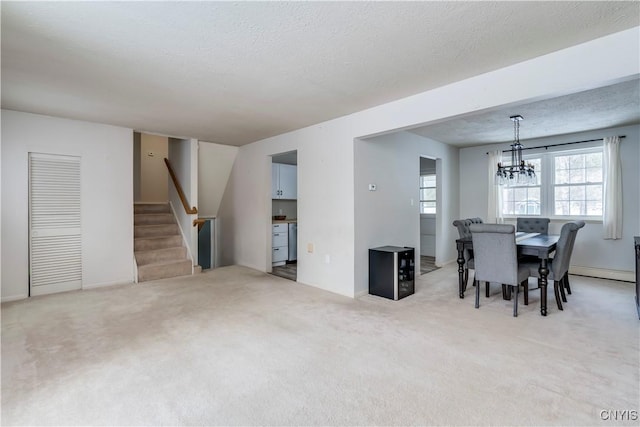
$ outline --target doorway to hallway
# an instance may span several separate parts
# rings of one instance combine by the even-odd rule
[[[420,174],[419,178],[420,194],[419,210],[420,220],[420,274],[425,274],[437,269],[435,262],[437,233],[438,195],[439,181],[437,177],[437,165],[436,160],[426,157],[420,157]]]
[[[295,281],[297,280],[298,246],[297,232],[298,224],[298,211],[297,206],[298,190],[298,172],[297,151],[292,151],[271,156],[272,180],[272,187],[271,232],[272,241],[271,248],[271,274]]]

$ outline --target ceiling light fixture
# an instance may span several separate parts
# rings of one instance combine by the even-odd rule
[[[496,184],[501,185],[524,185],[538,183],[533,164],[526,164],[522,157],[522,151],[524,147],[520,142],[519,135],[520,121],[524,119],[520,114],[509,117],[514,123],[514,140],[511,146],[511,164],[505,164],[502,162],[498,162],[497,167],[496,180]]]

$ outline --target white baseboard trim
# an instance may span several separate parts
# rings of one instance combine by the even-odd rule
[[[119,281],[108,282],[89,284],[83,284],[81,290],[85,290],[104,287],[118,285],[134,284],[131,280],[121,280]],[[29,298],[27,294],[21,294],[19,295],[3,297],[2,296],[1,303],[16,301],[25,299]],[[51,295],[55,293],[65,292],[64,290],[59,292],[54,292],[50,294],[42,294],[45,295]],[[36,296],[41,296],[39,295],[33,295]]]
[[[435,266],[441,268],[450,264],[454,264],[453,263],[457,264],[457,258],[452,260],[451,260],[443,262],[444,263],[438,263],[434,264],[437,265]]]
[[[312,287],[316,289],[318,289],[338,295],[349,298],[353,299],[355,297],[352,295],[343,293],[336,290],[332,289],[325,288],[318,285],[308,283],[298,280],[297,279],[296,283],[306,286]]]
[[[588,267],[578,266],[571,266],[568,273],[583,276],[593,277],[620,281],[631,282],[635,282],[635,273],[631,271],[614,270],[608,269]]]
[[[133,262],[133,282],[137,284],[138,282],[139,284],[138,277],[138,269],[137,262],[135,258],[135,251],[134,249]]]
[[[358,298],[369,294],[368,290],[362,290],[364,291],[357,292],[354,296],[354,298]]]
[[[131,280],[119,280],[121,281],[107,282],[88,284],[83,284],[82,289],[82,290],[86,290],[91,289],[104,287],[111,286],[120,285],[133,284],[135,283]]]
[[[21,294],[19,295],[4,297],[2,297],[1,300],[2,303],[14,301],[16,301],[29,298],[27,294]]]

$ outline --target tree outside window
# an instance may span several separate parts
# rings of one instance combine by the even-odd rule
[[[541,215],[542,198],[541,192],[542,158],[528,158],[527,162],[533,165],[536,172],[536,183],[510,186],[503,187],[503,215]]]
[[[554,160],[554,214],[561,216],[569,215],[578,216],[601,216],[603,207],[603,181],[602,152],[597,152],[556,156]]]

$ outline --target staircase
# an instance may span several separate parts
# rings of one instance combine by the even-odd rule
[[[168,204],[134,204],[134,245],[135,257],[138,268],[138,282],[146,281],[192,274],[192,262],[187,256],[187,250],[183,243],[179,228]]]

